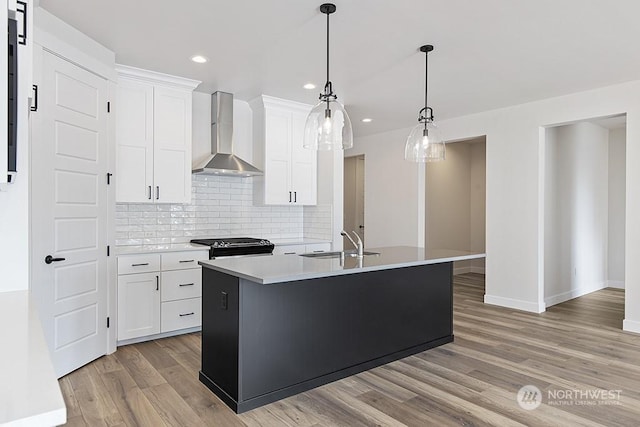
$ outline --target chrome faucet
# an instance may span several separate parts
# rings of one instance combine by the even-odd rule
[[[364,256],[364,252],[363,243],[361,239],[358,234],[354,231],[351,232],[355,235],[355,236],[358,242],[356,243],[350,236],[346,231],[342,230],[340,234],[344,237],[346,237],[354,246],[357,250],[357,255],[360,259]]]

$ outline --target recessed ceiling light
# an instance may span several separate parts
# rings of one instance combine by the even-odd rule
[[[368,123],[372,122],[372,119],[370,118],[363,118],[361,121],[364,123]]]
[[[312,83],[308,83],[303,86],[304,89],[311,90],[316,88],[316,85]]]
[[[196,56],[192,56],[191,59],[192,61],[200,64],[205,63],[209,60],[205,57],[200,55],[194,55]]]

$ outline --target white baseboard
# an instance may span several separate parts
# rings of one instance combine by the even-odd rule
[[[195,332],[201,331],[201,327],[199,326],[197,327],[189,328],[168,332],[157,334],[117,341],[117,347],[121,346],[126,345],[148,341],[180,335]]]
[[[640,333],[640,321],[636,321],[628,320],[624,319],[626,320],[623,320],[623,330],[629,332]]]
[[[590,286],[586,286],[575,289],[569,291],[546,297],[544,299],[546,307],[549,307],[584,295],[603,289],[607,287],[607,282],[600,282],[602,283],[593,284]]]
[[[609,280],[607,283],[607,287],[619,289],[625,289],[625,283],[626,282],[622,281]]]
[[[471,266],[471,273],[481,274],[485,274],[485,267]]]
[[[501,297],[488,295],[486,293],[484,297],[484,303],[509,308],[530,312],[536,313],[540,313],[544,312],[546,308],[544,304],[527,301]]]
[[[472,267],[468,266],[466,267],[455,267],[453,273],[454,275],[458,275],[462,274],[471,273],[472,271]]]

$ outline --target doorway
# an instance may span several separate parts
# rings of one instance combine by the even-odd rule
[[[625,229],[626,129],[626,115],[618,115],[545,128],[544,187],[544,301],[546,308],[607,287],[624,288]]]
[[[446,161],[426,163],[425,230],[425,249],[449,249],[469,251],[480,253],[485,253],[486,177],[486,137],[483,136],[446,143]],[[454,262],[454,274],[476,273],[485,274],[485,259]]]
[[[365,156],[362,155],[344,158],[344,200],[343,204],[344,208],[344,218],[343,220],[344,230],[350,233],[355,231],[365,244],[364,204],[365,166]],[[345,238],[343,238],[343,248],[349,248],[353,245]]]

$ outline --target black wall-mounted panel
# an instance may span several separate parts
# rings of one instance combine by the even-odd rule
[[[8,46],[8,170],[11,172],[17,172],[17,116],[18,86],[18,72],[17,74],[18,58],[17,25],[17,21],[10,19],[8,21],[8,33],[9,37]]]

